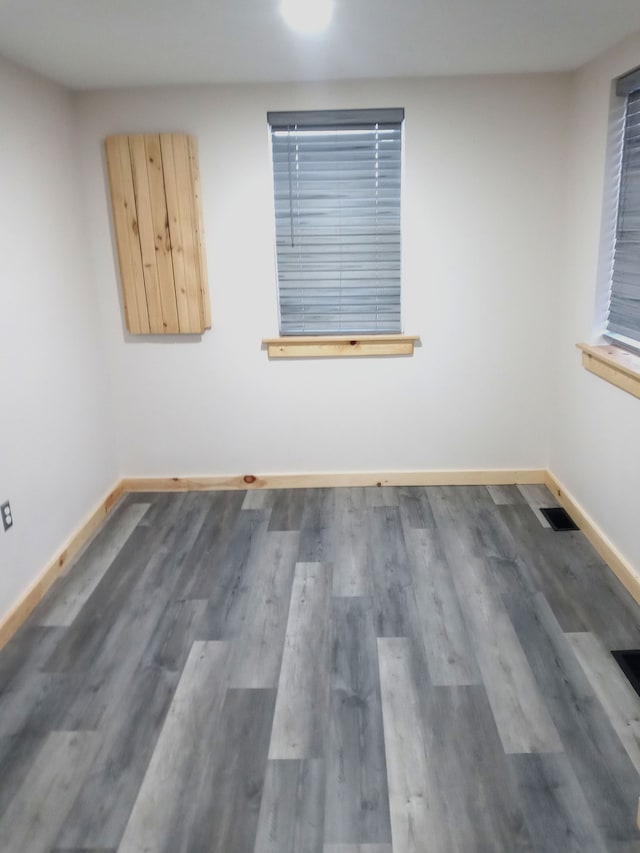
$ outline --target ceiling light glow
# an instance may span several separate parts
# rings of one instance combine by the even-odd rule
[[[282,0],[281,7],[281,12],[286,22],[292,29],[305,34],[316,34],[321,32],[329,25],[333,11],[333,0]]]

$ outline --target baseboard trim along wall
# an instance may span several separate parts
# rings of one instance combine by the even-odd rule
[[[149,478],[127,478],[122,481],[123,490],[127,492],[227,490],[343,487],[455,485],[494,485],[544,483],[546,474],[545,469],[497,469],[493,470],[457,470],[343,473],[243,475],[236,476]]]
[[[499,469],[495,470],[406,471],[402,472],[364,473],[284,474],[194,477],[126,478],[116,485],[82,523],[55,558],[34,581],[21,598],[0,621],[0,649],[4,646],[27,618],[44,596],[47,591],[97,530],[106,516],[123,494],[141,492],[303,488],[382,486],[478,485],[545,484],[574,519],[594,547],[638,603],[640,603],[640,577],[590,517],[551,472],[541,469]]]
[[[123,494],[122,486],[119,482],[82,522],[57,555],[27,589],[20,599],[0,621],[0,649],[5,645],[39,603],[58,577],[63,574],[68,564],[80,551],[97,530],[109,512]]]
[[[617,549],[595,522],[565,487],[551,472],[547,470],[545,480],[547,487],[574,520],[594,548],[618,578],[635,600],[640,604],[640,576],[623,555]]]

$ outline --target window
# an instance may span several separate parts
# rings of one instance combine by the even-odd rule
[[[280,335],[392,334],[401,332],[400,301],[400,235],[402,128],[404,112],[401,108],[376,110],[268,112],[272,146],[280,329]]]
[[[640,348],[640,69],[618,79],[616,87],[616,94],[626,99],[622,139],[622,152],[620,169],[614,252],[606,331],[607,336],[620,343]]]

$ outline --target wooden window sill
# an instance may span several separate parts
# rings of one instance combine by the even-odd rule
[[[582,364],[585,369],[636,397],[640,398],[640,357],[620,347],[611,345],[603,346],[592,346],[585,344],[576,344],[582,352]]]
[[[420,343],[420,337],[398,334],[386,335],[288,336],[262,340],[267,349],[269,358],[320,358],[366,356],[388,356],[413,355],[415,345]]]

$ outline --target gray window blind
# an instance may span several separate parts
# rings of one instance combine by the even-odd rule
[[[640,342],[640,90],[640,79],[637,72],[618,82],[617,92],[627,95],[627,102],[624,127],[623,147],[612,277],[607,327],[608,331]],[[635,77],[635,90],[629,91],[633,84],[631,77]]]
[[[280,327],[281,335],[376,333],[400,333],[400,214],[402,126],[403,109],[331,111],[268,113],[272,141]]]

